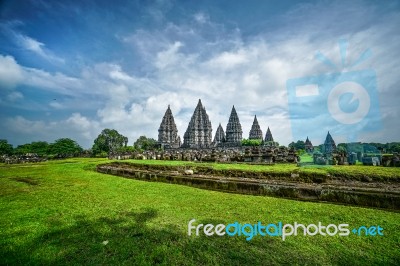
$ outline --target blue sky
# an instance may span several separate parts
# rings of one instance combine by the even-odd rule
[[[105,128],[113,128],[128,137],[130,145],[141,135],[157,138],[158,127],[169,103],[182,138],[199,97],[206,108],[211,120],[214,132],[220,123],[226,127],[232,105],[236,107],[243,129],[243,136],[247,138],[255,114],[264,133],[269,125],[275,139],[283,145],[308,136],[314,144],[322,143],[328,129],[337,141],[365,141],[382,142],[399,141],[399,121],[400,109],[398,105],[400,77],[398,73],[400,44],[400,1],[393,1],[166,1],[83,1],[5,0],[0,2],[0,122],[2,126],[0,136],[15,145],[41,140],[50,141],[63,137],[75,138],[85,149],[92,146],[94,138]],[[296,78],[366,70],[373,70],[375,74],[374,103],[379,103],[379,121],[366,117],[362,123],[381,124],[370,132],[355,124],[352,136],[337,129],[338,125],[327,123],[331,116],[323,107],[327,105],[326,98],[294,108],[288,105],[287,81]],[[371,56],[357,66],[341,65],[340,49],[338,43],[341,39],[347,42],[346,62],[355,62],[365,50],[371,49]],[[317,51],[329,58],[339,69],[333,69],[315,58]],[[291,124],[304,124],[304,132],[292,132]],[[303,123],[290,109],[307,116]],[[361,103],[346,98],[352,108]]]

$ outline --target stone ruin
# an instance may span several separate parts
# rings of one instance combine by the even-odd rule
[[[226,147],[239,147],[241,146],[242,136],[243,131],[236,111],[234,106],[233,105],[231,112],[226,129],[226,142],[221,146]]]
[[[266,133],[265,140],[263,141],[268,142],[274,142],[274,140],[271,132],[269,126]]]
[[[254,119],[253,124],[249,133],[249,139],[262,140],[263,138],[263,134],[259,124],[257,120],[257,118],[255,115]]]
[[[266,144],[259,147],[242,147],[242,127],[238,115],[234,106],[232,108],[225,131],[220,123],[218,127],[213,140],[211,138],[212,130],[212,126],[205,108],[200,99],[195,109],[183,138],[183,144],[181,145],[177,128],[169,105],[159,127],[158,142],[163,151],[147,151],[141,154],[135,153],[131,155],[132,158],[141,159],[150,159],[200,161],[239,162],[265,163],[270,164],[277,162],[298,162],[299,159],[294,150],[269,144],[274,142],[269,126],[264,140],[263,134],[256,116],[254,118],[253,124],[249,134],[249,139],[257,139],[265,142]],[[114,156],[112,157],[116,159],[124,159],[130,156],[126,154]]]
[[[158,141],[162,148],[179,148],[181,145],[181,140],[178,134],[177,126],[176,126],[172,112],[169,105],[168,106],[159,128],[158,131]]]
[[[34,153],[25,153],[27,154],[19,155],[12,155],[10,156],[6,155],[2,155],[0,158],[0,162],[2,163],[11,164],[30,163],[35,163],[45,161],[47,161],[47,158],[43,157],[40,156]]]
[[[109,159],[126,159],[149,160],[175,160],[184,161],[207,162],[223,162],[227,163],[231,162],[238,163],[242,162],[245,163],[266,164],[285,163],[295,163],[299,162],[299,159],[294,148],[287,148],[283,146],[279,147],[267,146],[257,146],[253,147],[227,148],[219,148],[187,149],[183,148],[175,149],[161,150],[138,152],[134,152],[128,156],[124,155],[115,156]]]
[[[213,141],[212,138],[212,125],[205,108],[202,104],[200,98],[195,109],[183,138],[183,143],[181,146],[177,128],[169,105],[162,120],[158,132],[158,142],[161,148],[174,148],[200,149],[209,148],[237,148],[241,146],[243,130],[238,115],[234,106],[233,105],[225,132],[220,123],[217,129]],[[258,139],[263,140],[262,132],[257,120],[256,115],[249,135],[249,139]],[[274,141],[269,127],[264,141]]]
[[[305,151],[308,153],[312,153],[314,152],[314,148],[311,142],[308,137],[308,135],[305,142]]]
[[[217,146],[221,146],[226,142],[225,133],[220,123],[219,125],[216,132],[212,146],[216,147]]]
[[[205,108],[200,99],[196,107],[186,130],[182,144],[169,104],[161,123],[158,132],[158,141],[162,151],[145,151],[144,153],[122,154],[110,157],[117,159],[127,159],[131,158],[140,159],[171,160],[197,161],[218,162],[240,162],[270,164],[277,163],[296,163],[301,161],[294,148],[278,147],[272,135],[269,126],[264,137],[256,116],[255,117],[249,135],[249,139],[254,140],[262,140],[262,145],[254,147],[245,147],[241,145],[243,130],[238,115],[233,105],[225,131],[220,123],[212,141],[212,127],[211,122]],[[336,144],[328,130],[321,152],[315,152],[314,147],[307,136],[305,143],[305,151],[313,156],[313,164],[322,165],[352,165],[356,164],[357,160],[362,162],[367,165],[371,165],[400,166],[400,159],[398,155],[382,157],[360,157],[359,154],[352,152],[347,153],[342,151],[338,151]]]
[[[212,140],[212,130],[211,121],[210,121],[205,108],[202,104],[200,99],[198,104],[192,116],[187,129],[184,135],[184,139],[183,143],[182,148],[207,148],[211,146]]]
[[[355,165],[357,161],[362,162],[363,165],[379,166],[379,165],[396,167],[400,167],[400,158],[397,153],[385,155],[382,155],[380,151],[374,154],[364,154],[361,152],[353,152],[350,144],[348,148],[347,152],[342,150],[338,150],[336,145],[329,131],[328,132],[323,147],[322,152],[313,152],[314,148],[308,138],[308,136],[306,140],[305,145],[306,152],[312,153],[313,157],[313,164],[322,165]],[[352,143],[355,144],[361,145],[361,143]]]

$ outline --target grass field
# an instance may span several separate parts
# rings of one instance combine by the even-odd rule
[[[127,179],[95,172],[95,165],[108,161],[103,159],[72,159],[34,164],[14,165],[0,165],[0,264],[36,265],[41,264],[64,265],[82,264],[89,265],[97,264],[112,265],[116,264],[137,265],[163,264],[168,265],[201,265],[314,264],[350,264],[354,265],[379,264],[398,264],[400,257],[400,213],[372,209],[320,203],[303,202],[284,199],[231,194],[197,189],[183,186]],[[237,221],[241,223],[276,223],[280,221],[287,223],[299,222],[307,225],[313,223],[333,224],[348,223],[351,227],[379,225],[384,228],[384,236],[358,236],[351,234],[347,236],[292,236],[283,241],[278,237],[255,237],[250,241],[246,241],[244,236],[230,237],[187,236],[188,221],[194,218],[199,223],[227,224]],[[262,171],[261,166],[246,166],[249,170]],[[214,167],[242,167],[238,165],[214,165]],[[389,170],[389,176],[398,174]]]

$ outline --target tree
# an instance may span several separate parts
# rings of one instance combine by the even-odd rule
[[[156,140],[152,138],[148,138],[145,136],[140,136],[134,143],[134,147],[135,149],[148,150],[155,149],[157,146],[157,142]]]
[[[112,154],[118,152],[122,147],[126,147],[126,146],[128,142],[128,138],[120,134],[116,130],[112,129],[104,129],[98,136],[94,141],[94,144],[92,148],[94,155],[103,153]]]
[[[260,139],[242,139],[241,144],[243,146],[260,146],[262,142],[262,140]]]
[[[62,158],[78,156],[83,150],[81,146],[75,141],[71,139],[67,138],[62,138],[57,140],[49,146],[49,153],[57,157]]]
[[[35,142],[32,142],[30,145],[31,153],[34,153],[40,156],[44,156],[44,155],[48,154],[49,144],[47,142],[43,141],[39,141]]]
[[[301,140],[299,140],[295,143],[296,142],[291,142],[289,145],[289,147],[293,147],[297,150],[303,149],[304,151],[305,149],[305,142]]]
[[[340,152],[346,152],[347,154],[348,150],[348,144],[344,143],[339,143],[337,146],[337,151]]]
[[[43,141],[36,141],[38,142],[34,142],[21,145],[18,145],[14,152],[16,154],[23,155],[29,153],[31,153],[36,154],[40,156],[44,156],[48,154],[49,145],[47,142]]]
[[[0,155],[11,155],[13,152],[13,146],[10,144],[9,144],[7,140],[3,139],[1,139],[0,142]]]

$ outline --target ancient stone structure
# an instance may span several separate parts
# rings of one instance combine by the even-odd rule
[[[323,150],[324,154],[331,154],[335,152],[336,150],[336,146],[335,142],[329,132],[329,130],[324,143]]]
[[[205,109],[202,104],[200,98],[198,104],[192,116],[187,129],[184,135],[184,141],[182,147],[185,148],[206,148],[211,146],[212,138],[212,128],[211,123]]]
[[[257,120],[257,118],[255,115],[254,120],[251,129],[249,133],[249,139],[263,140],[263,134],[259,124]]]
[[[158,131],[158,143],[162,146],[160,147],[175,148],[179,148],[181,145],[181,140],[179,136],[178,135],[178,131],[169,104],[168,107],[163,118],[159,128]]]
[[[268,128],[265,136],[265,140],[263,141],[268,142],[273,142],[274,140],[271,132],[269,128],[268,126]]]
[[[234,147],[241,146],[242,136],[243,131],[237,114],[234,106],[233,105],[232,109],[226,129],[226,142],[225,146],[232,147]]]
[[[314,150],[314,148],[311,142],[308,137],[307,135],[307,138],[305,142],[305,151],[308,153],[312,153]]]
[[[219,125],[216,132],[213,143],[213,146],[223,146],[226,140],[225,137],[225,133],[220,123]]]

